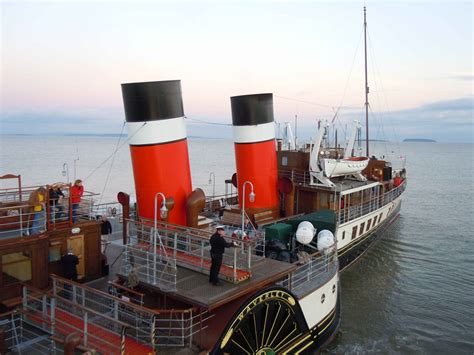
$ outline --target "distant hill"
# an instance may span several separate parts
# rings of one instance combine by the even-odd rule
[[[416,138],[406,138],[408,139],[404,139],[403,142],[435,142],[437,141],[432,139]]]

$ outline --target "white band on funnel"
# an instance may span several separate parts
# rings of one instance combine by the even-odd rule
[[[245,126],[233,126],[234,138],[234,143],[251,143],[267,141],[275,138],[275,123],[273,122],[266,123],[257,125]]]
[[[177,118],[161,120],[156,120],[144,122],[126,122],[129,141],[129,145],[147,145],[171,142],[184,139],[187,137],[184,117],[179,117]]]

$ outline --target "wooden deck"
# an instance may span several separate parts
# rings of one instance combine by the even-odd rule
[[[177,287],[177,292],[166,293],[168,297],[172,297],[188,303],[212,310],[244,295],[260,289],[275,282],[294,270],[296,265],[271,259],[263,258],[255,258],[251,269],[252,277],[238,284],[234,284],[229,282],[222,282],[223,286],[215,286],[209,283],[209,276],[201,273],[184,268],[178,266]],[[141,283],[142,287],[162,293],[163,292],[151,284]],[[119,277],[126,279],[124,275],[118,274]]]

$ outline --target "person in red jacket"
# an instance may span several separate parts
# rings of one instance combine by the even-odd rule
[[[77,179],[74,184],[71,188],[71,195],[72,211],[73,223],[75,223],[77,219],[77,211],[79,207],[80,202],[84,192],[84,187],[82,184],[82,180],[78,179]]]
[[[399,174],[397,173],[394,179],[394,183],[393,181],[394,187],[397,187],[401,185],[402,181],[402,180]]]

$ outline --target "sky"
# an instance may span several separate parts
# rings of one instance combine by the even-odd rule
[[[367,5],[371,137],[381,139],[430,138],[446,142],[474,142],[473,109],[473,2],[356,1],[334,2],[312,1],[224,1],[204,2],[126,1],[80,2],[2,1],[1,6],[1,93],[0,129],[2,134],[118,133],[122,130],[124,115],[120,83],[165,80],[181,80],[185,113],[188,120],[189,134],[209,135],[214,133],[231,136],[231,127],[206,125],[202,121],[225,125],[231,123],[230,97],[236,95],[273,92],[276,122],[293,122],[298,116],[298,137],[314,135],[316,119],[333,120],[336,111],[335,127],[344,131],[355,119],[364,120],[363,6]]]

